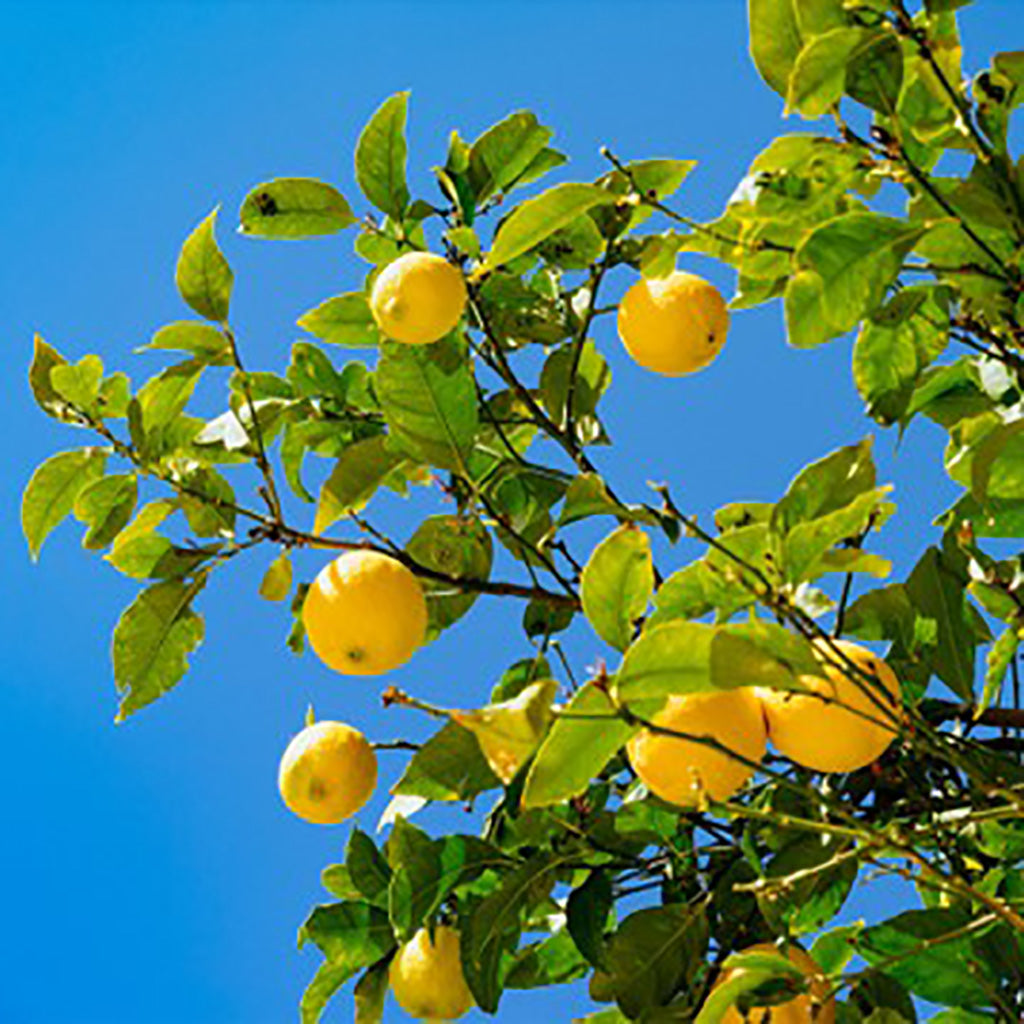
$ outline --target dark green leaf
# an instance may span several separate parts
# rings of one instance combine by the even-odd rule
[[[423,832],[407,822],[405,818],[397,817],[387,845],[387,858],[392,871],[388,889],[388,910],[391,923],[400,940],[408,940],[421,926],[438,899],[438,887],[441,868],[439,849],[435,843]]]
[[[630,1018],[635,1018],[646,1009],[665,1005],[692,976],[702,960],[708,941],[708,928],[703,908],[693,908],[682,905],[668,905],[637,911],[624,919],[608,942],[606,956],[617,1004]]]
[[[972,703],[976,637],[969,617],[964,588],[965,582],[951,567],[938,548],[929,547],[905,583],[907,596],[919,615],[935,621],[937,628],[937,644],[934,671],[964,701]]]
[[[805,835],[789,843],[767,864],[767,880],[783,879],[797,872],[808,870],[814,872],[798,879],[781,890],[770,889],[758,899],[765,918],[780,930],[792,935],[802,935],[819,930],[838,913],[850,892],[858,872],[857,860],[848,857],[829,867],[824,866],[847,851],[847,846],[832,837]]]
[[[383,1019],[384,1007],[389,985],[389,961],[370,967],[361,977],[354,988],[355,1024],[379,1024]]]
[[[594,870],[588,876],[585,882],[571,893],[566,903],[567,927],[578,949],[592,965],[602,969],[605,965],[605,932],[614,903],[612,884],[609,875],[599,870]]]
[[[557,871],[574,855],[545,852],[537,854],[519,868],[504,877],[499,888],[475,906],[467,920],[462,921],[461,942],[462,963],[467,982],[480,1008],[489,1014],[496,1011],[501,994],[500,971],[502,954],[513,949],[518,939],[524,914],[534,904],[548,895],[556,879]]]
[[[353,901],[320,906],[315,909],[299,931],[299,945],[311,940],[322,952],[328,961],[320,969],[303,997],[301,1011],[303,1024],[316,1024],[328,1000],[345,982],[360,970],[378,962],[395,948],[395,940],[386,913],[368,904]]]
[[[392,869],[371,838],[356,827],[351,833],[346,850],[345,865],[352,883],[364,898],[369,902],[386,908],[388,903],[388,891],[392,878]]]
[[[857,940],[857,951],[871,964],[876,964],[920,998],[946,1006],[983,1006],[988,1004],[990,992],[995,983],[990,966],[973,954],[970,937],[958,938],[920,949],[923,942],[940,938],[965,926],[969,921],[960,911],[942,909],[908,911],[861,932]],[[889,958],[899,958],[888,967]]]

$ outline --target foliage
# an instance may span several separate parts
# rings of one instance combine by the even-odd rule
[[[470,143],[453,131],[434,200],[412,196],[407,178],[407,93],[387,99],[358,138],[354,171],[366,202],[359,214],[332,184],[287,177],[257,185],[240,208],[245,235],[287,240],[349,230],[369,272],[363,284],[296,314],[304,332],[283,372],[246,370],[229,317],[234,277],[209,214],[184,242],[175,282],[195,316],[158,328],[148,347],[181,357],[138,388],[90,354],[74,362],[37,338],[29,382],[41,410],[83,434],[85,444],[44,461],[26,487],[21,517],[32,556],[68,515],[85,525],[83,545],[144,586],[113,631],[119,722],[173,690],[204,635],[198,603],[214,590],[220,566],[263,544],[277,550],[259,593],[290,604],[296,617],[290,644],[301,651],[304,581],[293,578],[290,551],[379,548],[419,576],[428,596],[431,640],[488,595],[521,602],[525,649],[478,709],[437,709],[390,688],[384,698],[445,720],[396,782],[382,843],[354,829],[343,860],[323,873],[334,902],[315,908],[299,934],[326,958],[302,1001],[302,1020],[314,1022],[337,989],[356,976],[357,1020],[379,1020],[393,951],[421,926],[444,919],[461,931],[465,976],[481,1009],[497,1012],[504,990],[562,984],[590,975],[594,996],[615,1003],[589,1021],[713,1021],[732,1003],[749,1009],[805,985],[783,957],[757,955],[706,1003],[726,958],[756,942],[810,938],[844,1023],[914,1021],[913,996],[945,1005],[944,1022],[1019,1020],[1024,1011],[1022,744],[1016,656],[1024,620],[1021,560],[1002,542],[1024,536],[1024,171],[1008,148],[1010,115],[1024,100],[1024,54],[1006,52],[965,82],[953,0],[929,0],[914,13],[900,0],[750,0],[751,54],[763,78],[811,128],[775,139],[755,160],[718,220],[700,224],[667,202],[694,167],[689,159],[624,160],[605,150],[610,169],[596,181],[535,185],[566,162],[532,112],[515,112]],[[606,279],[665,276],[686,253],[714,256],[737,271],[736,311],[779,299],[792,346],[813,347],[853,333],[853,378],[872,421],[901,430],[924,416],[948,436],[944,470],[964,491],[950,510],[935,510],[942,535],[901,582],[869,544],[895,510],[876,476],[869,438],[807,465],[777,502],[735,503],[702,518],[675,505],[669,490],[621,497],[597,467],[592,450],[610,442],[599,411],[611,374],[593,332]],[[815,665],[809,641],[835,635],[879,643],[904,686],[900,738],[878,762],[844,776],[820,776],[773,758],[736,800],[683,814],[646,793],[621,751],[669,695],[748,685],[794,689]],[[433,346],[407,347],[380,337],[366,300],[376,274],[399,255],[430,246],[462,268],[470,295],[464,324]],[[922,906],[870,925],[828,929],[857,879],[870,871],[914,883]],[[454,511],[425,519],[405,545],[379,532],[367,513],[381,487],[416,498],[412,486],[442,490]],[[482,835],[429,835],[408,818],[431,801],[486,801]],[[612,661],[578,686],[556,640],[581,615]],[[210,374],[227,379],[224,412],[207,421],[187,412],[194,388]],[[611,528],[587,559],[577,554],[574,523],[599,517]],[[307,454],[330,461],[317,499],[302,476]],[[685,535],[701,547],[689,562],[675,546]],[[258,502],[239,497],[256,477]],[[512,735],[514,758],[494,753]]]

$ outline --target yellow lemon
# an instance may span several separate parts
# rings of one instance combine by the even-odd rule
[[[810,981],[809,990],[785,1002],[770,1006],[753,1008],[748,1018],[744,1018],[735,1006],[729,1007],[720,1020],[720,1024],[794,1024],[835,1024],[835,1000],[825,998],[828,991],[828,983],[819,976]],[[806,975],[821,975],[821,970],[817,963],[804,951],[790,943],[784,952],[773,944],[757,944],[741,952],[746,953],[762,953],[783,955]],[[716,988],[735,975],[735,971],[725,971],[715,984]]]
[[[467,299],[466,287],[460,270],[440,256],[423,252],[413,252],[400,257],[385,267],[374,283],[370,299],[370,307],[376,323],[389,338],[407,344],[427,344],[437,341],[453,329],[461,318]]]
[[[717,355],[725,343],[729,325],[729,315],[725,301],[713,284],[695,275],[676,270],[665,278],[641,279],[628,290],[620,303],[617,320],[619,337],[634,361],[645,368],[667,376],[679,376],[696,372],[709,364]]]
[[[685,807],[699,806],[705,797],[725,801],[753,775],[752,767],[708,745],[643,729],[628,742],[627,751],[631,765],[652,792],[666,801]],[[728,691],[670,696],[664,706],[652,719],[653,724],[689,735],[711,738],[750,761],[758,762],[766,750],[766,735],[763,715],[757,698],[747,687]]]
[[[281,760],[278,779],[279,790],[286,805],[299,817],[316,824],[336,824],[355,814],[372,795],[377,780],[377,766],[375,753],[363,733],[341,722],[323,721],[308,726],[290,742]]]
[[[462,972],[459,935],[455,930],[439,924],[434,930],[433,941],[427,928],[419,930],[408,943],[401,946],[390,966],[390,983],[396,1000],[401,1008],[413,1018],[431,1021],[445,1021],[460,1018],[475,1004]]]
[[[896,736],[896,723],[891,716],[900,714],[900,684],[889,666],[869,650],[848,641],[834,641],[836,648],[863,671],[874,677],[879,686],[873,686],[855,675],[851,678],[833,663],[837,657],[823,639],[815,643],[824,666],[822,676],[802,676],[801,681],[811,692],[805,694],[765,689],[757,690],[764,709],[770,739],[779,752],[799,765],[823,772],[849,772],[869,764],[882,754]]]
[[[387,672],[405,663],[424,640],[427,624],[427,607],[422,587],[411,571],[395,559],[375,551],[359,550],[345,553],[323,568],[310,587],[303,606],[303,622],[312,648],[324,663],[338,672],[351,675],[374,675]]]

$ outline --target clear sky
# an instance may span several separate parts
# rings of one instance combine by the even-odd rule
[[[236,274],[234,317],[250,365],[283,371],[299,314],[330,295],[358,287],[363,270],[351,253],[351,234],[294,245],[246,240],[229,231],[248,186],[277,175],[313,175],[335,182],[360,210],[350,158],[360,126],[386,95],[412,88],[410,137],[415,186],[432,198],[429,167],[442,161],[451,126],[470,137],[514,108],[533,108],[574,161],[568,172],[585,181],[604,169],[596,149],[606,143],[624,157],[679,156],[701,161],[678,199],[697,218],[717,213],[752,157],[782,128],[780,100],[759,81],[747,57],[744,5],[737,0],[607,3],[244,3],[0,3],[0,291],[7,386],[0,464],[0,557],[5,631],[0,669],[0,775],[5,781],[0,893],[5,923],[0,962],[0,1020],[14,1024],[260,1024],[290,1020],[318,957],[295,952],[294,932],[320,892],[319,869],[341,855],[348,829],[306,826],[283,809],[276,792],[276,761],[311,700],[321,717],[343,717],[380,740],[428,728],[408,712],[379,709],[379,681],[346,680],[285,651],[286,611],[254,594],[269,553],[229,567],[203,596],[209,638],[177,692],[117,728],[108,634],[136,587],[79,546],[79,529],[68,523],[47,542],[40,566],[31,567],[18,525],[18,496],[34,465],[56,450],[86,441],[36,412],[24,380],[34,330],[71,357],[94,351],[138,380],[159,368],[159,357],[130,355],[158,326],[187,314],[173,288],[173,269],[181,240],[216,203],[224,203],[221,237]],[[596,332],[616,379],[604,413],[616,448],[598,454],[620,492],[643,499],[648,479],[668,480],[685,509],[705,515],[730,499],[775,498],[802,464],[870,431],[850,381],[848,340],[807,354],[786,349],[777,306],[736,315],[729,345],[710,371],[675,382],[645,374],[625,359],[607,321]],[[473,706],[525,645],[502,604],[485,598],[466,619],[389,681],[440,704]],[[876,437],[883,477],[896,482],[900,515],[881,542],[901,573],[934,531],[927,515],[954,493],[940,471],[938,430],[916,423],[896,452],[893,433]],[[962,16],[973,59],[1013,43],[1006,32],[1022,28],[1017,0],[984,0]],[[591,1006],[579,989],[507,995],[502,1021],[565,1020]],[[571,653],[580,667],[607,653],[584,626],[572,634]],[[405,537],[413,517],[398,499],[385,502],[380,520]],[[462,812],[421,814],[424,827],[475,826]],[[397,779],[404,755],[382,754],[382,782]],[[694,260],[686,263],[731,289],[731,274]],[[358,818],[371,831],[387,797],[381,793]],[[881,897],[859,892],[850,912],[879,909]],[[345,994],[327,1019],[351,1020],[350,994]],[[693,552],[660,552],[668,570]],[[215,392],[205,392],[199,406],[213,413]],[[581,549],[600,534],[580,529]],[[305,558],[306,579],[323,559]]]

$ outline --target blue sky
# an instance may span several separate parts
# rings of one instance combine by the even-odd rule
[[[6,573],[0,603],[7,624],[0,673],[0,773],[7,781],[0,881],[5,920],[0,1017],[5,1022],[257,1024],[289,1020],[317,958],[295,952],[294,931],[320,893],[318,870],[341,855],[348,829],[319,829],[294,819],[277,800],[277,759],[311,701],[321,717],[343,717],[380,740],[429,728],[407,712],[379,709],[379,680],[346,680],[284,650],[285,609],[261,602],[254,592],[270,552],[229,567],[203,597],[209,635],[188,678],[172,696],[117,728],[108,650],[110,629],[136,589],[102,561],[81,551],[77,527],[69,523],[50,538],[39,566],[30,565],[17,521],[19,493],[36,462],[84,440],[37,413],[23,379],[35,330],[73,358],[94,350],[139,381],[160,367],[160,358],[130,356],[157,327],[186,314],[172,286],[176,252],[191,227],[217,203],[225,204],[221,237],[237,276],[233,316],[250,366],[284,370],[297,316],[323,298],[357,287],[362,274],[348,235],[296,245],[261,243],[231,234],[234,215],[249,186],[276,175],[312,175],[334,181],[362,212],[352,179],[351,153],[359,128],[384,97],[412,88],[410,136],[414,186],[432,196],[428,168],[442,159],[451,126],[471,137],[514,108],[533,108],[574,160],[570,172],[585,181],[603,170],[597,147],[606,143],[623,157],[676,156],[700,160],[679,201],[693,217],[712,217],[756,153],[782,128],[780,101],[757,77],[747,57],[744,5],[736,0],[614,3],[153,3],[0,4],[5,29],[0,40],[0,295],[9,386],[0,461],[0,557]],[[667,480],[686,509],[705,515],[729,500],[776,497],[802,464],[870,431],[850,381],[848,341],[806,354],[786,349],[777,306],[736,315],[729,345],[712,369],[674,382],[643,373],[624,357],[607,321],[595,333],[616,378],[604,413],[616,447],[599,455],[620,492],[642,499],[648,479]],[[526,646],[502,604],[484,599],[469,617],[389,680],[437,704],[472,706]],[[938,430],[918,423],[895,452],[894,434],[876,437],[883,476],[896,482],[900,512],[880,545],[902,572],[934,531],[928,520],[954,492],[940,471]],[[1020,10],[1013,1],[985,0],[962,19],[975,58],[1007,44],[1006,26]],[[499,1017],[512,1023],[542,1013],[561,1021],[591,1005],[579,988],[562,993],[509,995]],[[382,503],[379,520],[401,536],[409,534],[413,512],[396,498]],[[606,653],[584,626],[569,641],[578,667]],[[422,814],[422,825],[473,827],[461,812]],[[731,274],[693,259],[686,264],[731,289]],[[382,754],[382,782],[397,778],[403,755]],[[387,798],[380,795],[358,819],[371,830]],[[342,996],[328,1020],[351,1020],[350,996]],[[666,570],[690,555],[679,550],[660,555]],[[880,905],[869,893],[858,895],[853,911]],[[580,528],[581,551],[601,534]],[[307,579],[323,559],[305,558]]]

